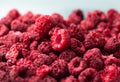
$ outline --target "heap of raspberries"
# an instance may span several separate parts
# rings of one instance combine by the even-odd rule
[[[99,10],[96,10],[92,12],[88,12],[87,16],[84,17],[83,12],[79,9],[74,10],[68,17],[68,19],[64,19],[61,14],[55,13],[51,14],[53,15],[34,14],[30,11],[25,14],[21,15],[16,9],[11,9],[6,16],[0,19],[0,82],[120,82],[120,13],[113,9],[108,10],[107,13],[105,13]]]

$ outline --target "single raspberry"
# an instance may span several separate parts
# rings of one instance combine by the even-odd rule
[[[80,75],[78,77],[79,82],[101,82],[101,79],[99,74],[95,69],[91,68],[88,68],[86,69],[80,73]]]
[[[51,42],[47,41],[44,41],[39,44],[41,45],[38,45],[38,51],[40,51],[42,53],[49,54],[47,53],[51,52],[52,48]]]
[[[51,76],[55,77],[55,78],[59,79],[67,75],[68,75],[67,62],[62,59],[57,59],[59,60],[54,61],[51,66],[52,71],[51,72]]]
[[[70,42],[70,38],[68,30],[64,29],[59,29],[61,30],[56,30],[52,36],[51,39],[52,48],[56,51],[59,51],[66,50],[70,45],[69,46]]]
[[[86,50],[83,44],[83,43],[76,39],[75,38],[71,38],[70,45],[71,48],[76,54],[77,55],[82,57]]]
[[[66,50],[66,51],[61,52],[58,58],[60,59],[64,59],[67,63],[68,62],[76,56],[75,52],[74,52],[70,50]]]
[[[68,21],[71,23],[79,24],[81,21],[82,19],[83,21],[83,14],[82,10],[78,9],[77,9],[73,11],[72,12],[69,16],[68,19]]]
[[[88,49],[97,47],[100,48],[104,47],[105,43],[106,43],[104,38],[101,34],[101,33],[95,31],[91,31],[91,32],[87,34],[85,38],[84,43],[85,48],[87,48]]]
[[[73,76],[71,75],[67,77],[60,80],[60,82],[80,82]]]
[[[105,47],[104,45],[104,50],[108,52],[109,53],[115,52],[115,51],[119,49],[120,43],[117,38],[113,37],[109,38],[106,42]]]
[[[56,82],[58,81],[54,78],[50,76],[47,76],[42,79],[44,80],[39,82]]]
[[[50,67],[46,65],[41,65],[43,66],[38,67],[36,71],[36,75],[41,77],[42,79],[44,77],[51,72],[51,68]]]
[[[85,29],[84,31],[78,24],[78,26],[72,23],[71,25],[70,23],[70,29],[69,27],[71,37],[75,38],[81,41],[85,40],[84,39],[84,36],[86,32],[85,33]]]
[[[8,16],[13,19],[15,19],[19,17],[20,15],[21,14],[17,11],[19,10],[13,9],[9,11],[7,15]]]
[[[0,36],[6,35],[7,34],[9,30],[5,25],[1,24],[0,25]]]
[[[99,49],[97,48],[92,48],[94,49],[89,49],[84,55],[83,59],[87,62],[88,66],[93,68],[97,70],[99,70],[103,68],[104,64],[103,65],[102,55]]]
[[[39,17],[36,19],[35,25],[36,25],[35,31],[39,33],[41,38],[44,38],[48,33],[51,28],[53,28],[54,24],[54,21],[52,17],[48,15],[44,15]]]
[[[120,76],[118,68],[115,64],[111,64],[113,65],[106,66],[105,69],[101,72],[100,73],[102,81],[103,82],[119,82],[119,78]]]
[[[27,29],[27,25],[23,23],[19,20],[13,20],[11,24],[11,30],[18,31],[25,31]]]
[[[33,62],[36,67],[38,67],[44,64],[46,65],[50,65],[53,61],[48,55],[44,54],[40,54],[35,58],[34,62]]]
[[[32,50],[36,50],[38,45],[38,42],[37,41],[33,41],[30,45],[29,48]]]
[[[68,64],[68,69],[71,75],[77,76],[87,67],[87,63],[81,58],[80,57],[76,57],[72,59]]]

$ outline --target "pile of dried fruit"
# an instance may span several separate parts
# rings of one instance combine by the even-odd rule
[[[84,18],[82,11],[78,9],[73,11],[69,16],[68,19],[64,19],[60,14],[56,13],[51,15],[33,14],[32,12],[28,12],[22,16],[16,9],[13,9],[4,17],[0,19],[0,82],[119,82],[120,78],[120,13],[113,9],[110,9],[106,14],[99,10],[96,10],[92,12],[88,12],[86,18]]]

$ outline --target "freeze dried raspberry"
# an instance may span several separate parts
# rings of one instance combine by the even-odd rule
[[[49,32],[49,36],[51,36],[55,33],[53,32],[57,32],[55,31],[60,29],[60,27],[56,27],[52,28]]]
[[[60,80],[62,81],[59,82],[80,82],[73,76],[71,75],[67,77]]]
[[[74,53],[72,50],[67,50],[62,52],[61,52],[58,58],[60,59],[64,59],[67,63],[68,62],[75,57],[76,57],[75,51]]]
[[[32,50],[36,50],[38,45],[38,42],[37,41],[33,41],[30,45],[29,48]]]
[[[0,36],[2,36],[8,33],[9,29],[5,26],[6,25],[0,24]]]
[[[8,73],[4,71],[0,70],[0,82],[10,82],[10,79]]]
[[[86,69],[80,73],[79,77],[78,78],[79,82],[102,82],[100,78],[100,76],[96,70],[92,68],[88,68]]]
[[[44,41],[39,44],[41,45],[38,45],[38,51],[40,51],[42,53],[49,54],[47,53],[51,52],[52,48],[51,42],[47,41]]]
[[[79,39],[77,40],[83,41],[84,40],[85,30],[83,30],[78,24],[78,26],[72,23],[71,25],[70,23],[70,29],[69,27],[71,37],[74,38]]]
[[[105,47],[104,45],[104,50],[108,52],[108,53],[112,53],[119,49],[120,45],[120,43],[117,38],[113,37],[109,38],[106,42]]]
[[[80,57],[76,57],[72,59],[68,64],[68,69],[71,75],[77,76],[87,67],[87,63],[81,58]]]
[[[98,70],[102,69],[104,64],[103,65],[102,55],[99,49],[97,48],[92,48],[94,49],[89,49],[84,55],[83,59],[87,62],[88,66],[93,68],[97,70]]]
[[[47,76],[42,79],[44,80],[40,82],[56,82],[58,81],[54,78],[50,76]]]
[[[11,24],[11,30],[17,31],[21,31],[22,32],[26,30],[27,26],[27,25],[23,23],[19,20],[13,20]]]
[[[118,11],[114,9],[111,9],[107,11],[107,17],[110,22],[112,22],[117,18],[119,17],[119,12]]]
[[[72,12],[69,16],[68,19],[68,21],[71,23],[79,24],[81,21],[82,19],[83,21],[83,14],[82,10],[78,9],[77,9],[73,11]]]
[[[9,11],[7,15],[8,16],[13,19],[15,19],[19,17],[20,15],[21,14],[17,11],[19,10],[13,9]]]
[[[68,30],[64,29],[59,29],[61,30],[56,30],[52,36],[51,39],[52,48],[56,51],[60,51],[65,50],[70,46],[70,36]]]
[[[90,33],[86,35],[84,42],[84,44],[85,48],[89,49],[97,47],[100,48],[104,47],[105,43],[106,43],[104,38],[101,34],[101,33],[95,31],[91,31]]]
[[[78,40],[74,38],[71,38],[70,45],[72,46],[70,46],[73,51],[79,56],[83,56],[84,52],[86,51],[84,46],[83,43]]]
[[[49,55],[49,56],[54,62],[58,57],[54,52],[50,52]]]
[[[119,76],[120,78],[118,67],[116,65],[112,64],[113,65],[106,66],[104,70],[100,73],[102,81],[103,82],[118,82],[119,80]]]
[[[36,71],[36,75],[42,78],[44,77],[51,72],[51,68],[50,67],[46,65],[41,65],[43,66],[38,67]]]
[[[33,76],[29,78],[27,82],[42,82],[42,78],[38,76]]]
[[[55,78],[59,79],[66,76],[67,74],[68,76],[68,73],[67,62],[62,59],[57,59],[59,60],[54,61],[51,66],[52,71],[51,72],[51,76],[53,76]]]
[[[114,57],[120,58],[120,49],[117,50],[117,51],[113,53]]]
[[[35,31],[39,33],[41,35],[38,37],[43,38],[48,34],[49,30],[53,28],[54,26],[54,21],[52,17],[48,15],[44,15],[39,17],[36,19],[35,25],[36,25]]]
[[[44,54],[40,54],[35,58],[34,62],[33,62],[36,67],[38,67],[44,64],[46,65],[50,65],[53,61],[48,55]]]

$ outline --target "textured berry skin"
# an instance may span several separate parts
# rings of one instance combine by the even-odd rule
[[[43,41],[39,46],[38,44],[38,50],[42,53],[48,54],[49,53],[52,51],[52,47],[51,42],[47,41]]]
[[[39,37],[43,38],[43,37],[47,35],[49,31],[54,25],[54,21],[52,17],[48,15],[44,15],[39,17],[38,17],[35,22],[36,27],[35,30],[35,31],[39,33],[41,35]]]
[[[0,24],[0,36],[2,36],[8,33],[9,29],[5,26],[6,25]]]
[[[46,65],[44,65],[40,66],[38,69],[37,67],[36,74],[36,75],[42,77],[42,78],[51,72],[51,68],[50,67]]]
[[[51,66],[52,72],[51,70],[51,75],[56,78],[59,79],[67,75],[68,74],[67,63],[67,62],[62,59],[57,59],[59,60],[54,61]]]
[[[56,82],[58,81],[54,78],[50,76],[45,76],[47,77],[44,77],[42,82]]]
[[[77,76],[87,67],[87,63],[81,58],[80,57],[76,57],[72,59],[68,64],[68,69],[71,75]]]
[[[33,41],[30,45],[29,48],[32,50],[36,50],[38,45],[38,42],[37,41]]]
[[[65,50],[67,51],[63,51],[61,54],[60,52],[59,59],[63,59],[68,62],[75,57],[76,57],[76,56],[75,52],[74,52],[70,50]]]
[[[119,71],[118,67],[114,64],[111,65],[107,66],[106,65],[105,69],[101,72],[100,73],[102,81],[103,82],[119,82],[119,76],[120,78]]]
[[[100,76],[96,70],[92,68],[88,68],[86,69],[80,73],[80,75],[78,77],[79,82],[101,82]]]
[[[82,10],[78,9],[77,9],[73,11],[72,12],[69,16],[68,21],[71,23],[79,24],[81,21],[82,19],[83,21],[83,14]]]
[[[56,30],[52,36],[51,39],[52,48],[56,51],[60,51],[65,50],[70,46],[70,38],[68,30],[64,29],[59,29],[61,30]]]
[[[97,48],[92,48],[94,49],[89,49],[84,55],[83,59],[86,61],[89,66],[97,70],[98,70],[102,69],[104,64],[103,65],[102,55],[99,49]]]

